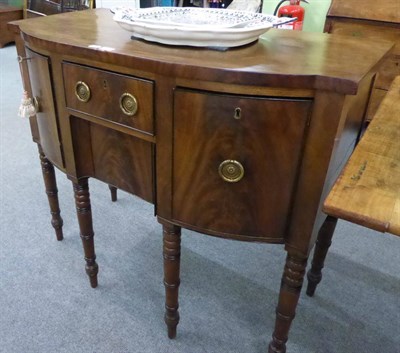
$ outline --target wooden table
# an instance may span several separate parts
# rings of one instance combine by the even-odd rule
[[[327,253],[330,246],[335,227],[338,219],[342,219],[382,232],[386,232],[400,236],[400,75],[394,81],[390,89],[381,104],[375,116],[338,179],[324,202],[323,211],[329,215],[319,235],[311,268],[307,274],[309,281],[306,294],[313,296],[317,286],[322,278],[322,270]]]
[[[167,46],[130,39],[130,34],[119,27],[108,10],[99,9],[51,16],[18,22],[14,25],[17,41],[25,85],[32,96],[36,96],[40,108],[36,116],[30,119],[33,138],[38,145],[55,228],[60,232],[61,224],[53,165],[66,173],[73,183],[87,272],[92,286],[96,287],[98,268],[94,248],[88,178],[93,177],[154,203],[156,216],[163,227],[164,282],[166,293],[166,320],[169,338],[175,337],[179,319],[178,302],[181,226],[205,234],[238,240],[284,244],[288,254],[282,278],[274,334],[268,349],[270,353],[285,352],[289,329],[294,316],[302,285],[308,256],[326,216],[322,212],[322,203],[355,145],[362,125],[373,79],[380,63],[394,44],[376,40],[373,51],[369,42],[334,35],[278,30],[271,30],[257,43],[224,51]]]
[[[13,32],[8,30],[7,24],[8,22],[17,20],[22,19],[23,15],[22,8],[0,4],[0,48],[9,43],[14,42],[14,36]]]
[[[374,118],[326,200],[324,206],[324,212],[334,217],[339,218],[382,232],[386,232],[400,236],[400,75],[394,81],[390,89],[381,104]]]

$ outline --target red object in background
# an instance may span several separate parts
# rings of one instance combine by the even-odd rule
[[[283,2],[287,1],[288,0],[284,0],[279,3],[277,7],[278,10],[277,15],[279,17],[287,17],[292,18],[296,17],[298,19],[297,20],[289,24],[281,26],[282,28],[289,29],[297,30],[301,31],[303,27],[303,23],[305,14],[305,10],[301,5],[300,7],[300,2],[303,1],[307,3],[307,1],[301,0],[290,0],[290,5],[283,6],[279,8],[279,7]]]

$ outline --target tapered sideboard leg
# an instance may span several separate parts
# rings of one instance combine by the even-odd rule
[[[88,178],[83,178],[78,181],[78,183],[73,183],[77,215],[80,229],[80,234],[82,241],[84,250],[86,265],[86,272],[89,277],[91,287],[94,288],[98,286],[97,278],[98,270],[98,266],[96,262],[96,258],[94,244],[94,233],[92,223],[92,217],[88,182]]]
[[[58,191],[57,187],[54,167],[50,161],[46,158],[39,145],[39,153],[41,164],[42,171],[46,192],[48,199],[52,219],[51,223],[56,233],[56,237],[59,241],[63,240],[63,230],[62,232],[63,221],[60,215],[60,211],[58,197]]]
[[[178,301],[178,295],[180,280],[180,253],[181,231],[181,227],[170,224],[163,224],[163,247],[164,269],[164,282],[166,295],[165,310],[165,323],[167,324],[168,332],[168,337],[172,339],[176,337],[176,329],[179,322]]]
[[[301,290],[306,268],[307,260],[306,258],[302,258],[289,252],[287,256],[284,272],[282,278],[278,305],[276,311],[276,319],[274,332],[268,349],[268,353],[286,353],[286,344],[290,327],[295,315],[295,313]]]
[[[111,194],[111,198],[112,202],[116,202],[117,200],[117,188],[111,185],[109,185],[109,189]]]
[[[317,285],[321,281],[322,277],[322,270],[327,253],[332,242],[333,235],[337,222],[337,218],[332,217],[328,216],[323,224],[320,229],[315,247],[311,268],[307,274],[308,283],[306,293],[309,296],[313,296],[315,292]]]

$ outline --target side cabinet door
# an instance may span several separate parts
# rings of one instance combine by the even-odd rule
[[[36,53],[26,48],[26,54],[30,59],[27,61],[32,91],[32,96],[38,101],[38,111],[36,115],[39,135],[40,144],[47,158],[54,164],[60,168],[64,167],[61,149],[61,145],[59,135],[52,87],[52,83],[50,71],[50,63],[47,57]]]
[[[306,129],[312,105],[312,100],[226,95],[177,89],[174,96],[173,194],[172,206],[173,219],[185,226],[205,233],[242,239],[272,242],[282,242],[285,236],[296,184],[296,180],[306,133]]]

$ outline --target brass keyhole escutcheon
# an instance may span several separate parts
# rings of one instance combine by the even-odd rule
[[[75,86],[75,94],[79,101],[83,102],[85,103],[89,101],[91,96],[91,92],[89,87],[86,83],[82,81],[78,81]]]
[[[243,178],[244,174],[244,169],[241,163],[235,160],[224,160],[219,166],[218,171],[223,180],[229,182],[237,182],[241,180]]]
[[[120,100],[120,107],[124,114],[131,116],[135,115],[138,109],[138,104],[136,99],[132,94],[128,93],[125,93],[121,95]]]
[[[236,109],[235,107],[234,114],[234,118],[238,120],[241,119],[241,108],[237,107]]]

